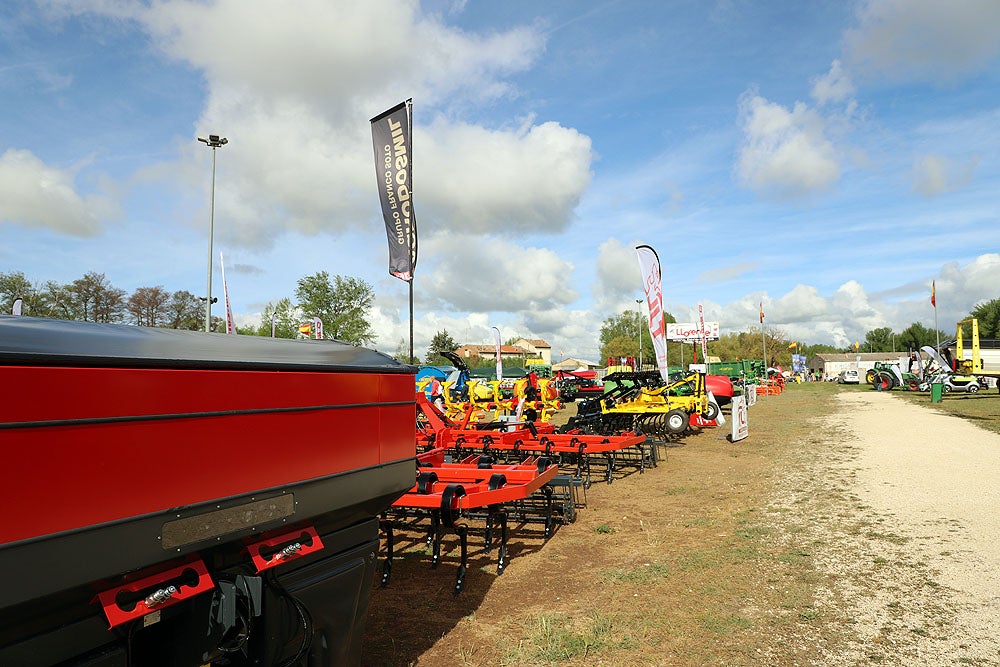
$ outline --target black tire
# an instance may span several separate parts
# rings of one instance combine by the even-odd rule
[[[682,433],[687,430],[690,424],[690,418],[687,412],[681,409],[675,409],[668,412],[665,417],[665,426],[668,433],[676,435]]]
[[[877,373],[874,369],[869,369],[866,374],[866,379],[867,383],[874,385],[874,381]]]
[[[966,389],[967,393],[977,393],[979,390],[979,386],[978,384],[973,382],[968,385]]]
[[[713,420],[717,418],[720,411],[719,406],[712,402],[708,402],[708,409],[701,415],[704,419],[709,420]]]

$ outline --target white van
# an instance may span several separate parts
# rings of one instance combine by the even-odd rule
[[[842,384],[860,384],[858,370],[843,370],[838,376],[836,382]]]

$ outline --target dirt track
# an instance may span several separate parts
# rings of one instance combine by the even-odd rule
[[[890,393],[837,393],[837,411],[818,426],[832,435],[830,446],[809,461],[801,460],[777,495],[775,508],[798,508],[801,519],[812,521],[808,536],[818,545],[816,564],[829,578],[819,597],[825,596],[828,612],[846,626],[846,645],[815,660],[818,665],[850,665],[870,663],[907,665],[1000,664],[1000,512],[1000,436],[928,407],[914,405]],[[787,492],[805,481],[817,497],[803,504]],[[833,517],[822,512],[832,490],[838,496],[837,513]]]

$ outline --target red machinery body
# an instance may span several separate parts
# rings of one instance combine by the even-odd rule
[[[315,630],[327,638],[310,649],[310,664],[355,663],[374,559],[361,556],[378,550],[378,515],[412,486],[415,461],[413,368],[372,350],[333,341],[301,341],[4,316],[0,316],[0,449],[4,495],[0,515],[0,664],[118,664],[119,655],[132,654],[148,665],[200,665],[212,662],[214,641],[229,641],[235,626],[258,629],[239,648],[247,664],[280,660],[290,650],[276,627],[295,627],[282,600],[293,592],[315,620]],[[241,609],[238,619],[211,617],[218,606]],[[127,629],[127,641],[107,629],[138,623],[143,630]]]
[[[3,387],[18,388],[0,402],[6,503],[0,503],[0,544],[53,534],[370,467],[414,456],[412,378],[400,375],[223,370],[0,366]]]

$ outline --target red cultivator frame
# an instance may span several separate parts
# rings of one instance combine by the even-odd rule
[[[450,421],[443,415],[421,394],[417,394],[418,424],[417,445],[452,450],[454,458],[458,459],[475,452],[506,460],[518,460],[525,455],[540,455],[564,463],[576,462],[576,477],[585,477],[586,486],[590,486],[590,460],[592,456],[601,456],[606,462],[605,482],[611,484],[618,463],[634,463],[641,473],[647,465],[656,466],[656,447],[648,445],[646,435],[631,432],[613,436],[583,434],[575,430],[565,433],[556,433],[552,425],[527,422],[523,427],[512,430],[497,430],[516,426],[502,421],[487,426],[495,429],[490,430],[482,425],[471,428]]]
[[[485,547],[486,553],[492,549],[494,525],[499,525],[498,574],[502,574],[507,564],[506,550],[508,535],[507,524],[508,508],[541,492],[544,496],[546,509],[544,516],[546,540],[552,533],[552,489],[547,485],[557,476],[558,468],[545,457],[529,457],[519,464],[495,465],[488,456],[471,456],[458,463],[446,463],[444,450],[439,448],[419,455],[416,484],[393,505],[393,516],[429,518],[431,523],[427,539],[428,545],[432,547],[432,568],[436,568],[440,560],[440,547],[443,528],[451,528],[460,539],[461,558],[454,591],[457,595],[463,588],[467,569],[468,547],[468,525],[458,522],[460,518],[485,513],[486,524]],[[393,555],[393,522],[386,517],[381,524],[387,536],[387,556],[383,567],[382,586],[388,585]]]
[[[468,557],[468,525],[460,520],[481,519],[485,521],[485,552],[492,550],[495,530],[499,530],[498,575],[507,567],[508,518],[544,524],[544,539],[551,537],[556,522],[569,523],[575,519],[578,489],[590,486],[590,458],[597,455],[606,461],[606,481],[610,484],[618,461],[634,460],[642,473],[647,462],[655,466],[655,448],[647,448],[645,435],[630,433],[618,436],[586,435],[577,432],[557,433],[551,424],[496,422],[488,425],[453,422],[433,406],[421,391],[417,395],[417,432],[418,464],[414,486],[395,503],[380,523],[387,537],[387,557],[383,567],[382,585],[388,585],[394,549],[394,519],[430,519],[426,541],[432,552],[432,569],[440,562],[441,540],[445,528],[451,530],[459,537],[461,556],[454,592],[459,593],[464,586]],[[559,463],[575,464],[575,474],[559,474]]]

